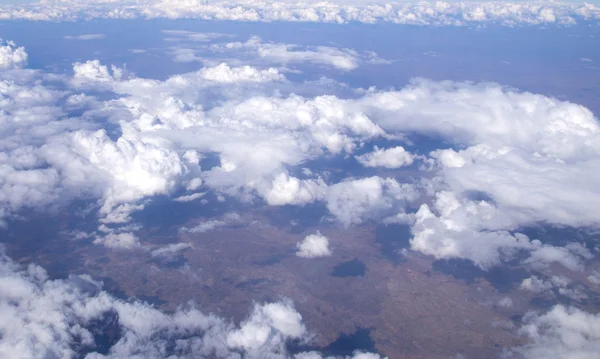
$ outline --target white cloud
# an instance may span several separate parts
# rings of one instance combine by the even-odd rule
[[[169,257],[173,255],[194,247],[188,243],[173,243],[175,244],[170,244],[156,249],[151,251],[151,257]]]
[[[204,68],[199,71],[198,75],[207,80],[222,83],[237,83],[245,81],[252,82],[284,81],[285,79],[284,75],[279,73],[278,69],[271,68],[264,70],[258,70],[255,68],[248,66],[230,68],[225,62],[215,67]]]
[[[68,36],[64,36],[64,39],[69,40],[78,40],[82,41],[95,40],[104,39],[106,36],[103,34],[83,34],[85,35]]]
[[[209,232],[222,227],[243,225],[249,223],[248,219],[234,212],[229,212],[224,214],[221,219],[210,219],[202,222],[195,226],[191,228],[184,227],[180,228],[180,232],[197,233],[202,233]]]
[[[73,66],[74,77],[73,78],[76,83],[81,84],[88,82],[97,83],[97,82],[104,83],[108,83],[112,81],[121,79],[123,75],[122,69],[118,68],[113,65],[110,70],[105,66],[101,64],[99,60],[91,60],[84,63],[74,63]]]
[[[251,37],[247,42],[236,42],[216,44],[210,45],[209,50],[216,52],[240,52],[254,54],[260,58],[269,61],[283,64],[304,62],[332,66],[341,70],[352,70],[358,67],[360,57],[355,51],[348,49],[341,49],[325,46],[310,47],[303,49],[296,45],[276,43],[265,43],[258,37]]]
[[[194,194],[180,196],[174,199],[174,201],[181,202],[189,202],[194,201],[198,199],[203,197],[205,194],[205,192],[200,192],[198,193],[192,193]]]
[[[0,90],[6,98],[1,133],[3,137],[0,202],[3,218],[26,206],[58,206],[74,197],[97,199],[101,223],[125,223],[154,196],[179,193],[179,201],[196,199],[198,194],[212,189],[219,196],[231,196],[250,203],[258,198],[271,205],[300,205],[323,201],[333,216],[347,226],[370,220],[399,219],[412,225],[412,249],[441,258],[468,258],[484,268],[502,263],[520,250],[530,253],[525,264],[539,270],[555,262],[571,270],[582,270],[591,254],[575,244],[557,248],[517,233],[520,227],[542,223],[574,227],[600,225],[600,215],[594,210],[599,200],[600,179],[594,174],[600,163],[600,127],[592,113],[582,106],[496,85],[415,80],[403,89],[386,91],[369,90],[355,98],[343,99],[330,95],[308,97],[278,92],[280,86],[294,87],[276,70],[221,65],[171,77],[163,81],[135,77],[118,68],[106,66],[95,60],[74,64],[74,76],[62,92],[45,85],[39,73],[26,70],[5,71]],[[421,181],[409,184],[390,178],[354,178],[335,183],[317,167],[301,176],[294,171],[309,162],[334,156],[351,158],[357,148],[379,137],[415,134],[440,138],[453,147],[434,150],[424,161]],[[397,147],[359,157],[366,163],[397,166],[412,157]],[[199,168],[203,154],[215,155],[221,163],[209,169]],[[88,89],[112,91],[112,99],[102,101],[85,94]],[[71,117],[65,115],[73,106],[84,110],[82,117]],[[105,118],[115,131],[102,130],[96,119]],[[407,204],[422,205],[416,214],[407,209]]]
[[[388,216],[394,213],[403,212],[407,203],[416,199],[419,195],[414,186],[407,184],[402,184],[391,178],[383,178],[375,176],[373,177],[345,181],[329,187],[326,197],[326,203],[329,210],[340,222],[347,226],[355,224],[359,224],[367,220],[377,220]]]
[[[0,38],[0,71],[10,69],[20,68],[24,67],[27,63],[28,55],[23,47],[17,47],[15,43],[11,41],[4,41]]]
[[[166,314],[142,302],[128,302],[115,298],[101,289],[101,283],[94,281],[88,276],[72,276],[64,280],[50,280],[42,267],[31,265],[24,269],[2,254],[0,258],[0,326],[2,337],[0,344],[0,355],[7,358],[28,359],[53,357],[71,358],[88,351],[86,358],[98,359],[135,358],[158,359],[164,358],[183,359],[201,356],[231,357],[289,359],[293,357],[287,350],[285,344],[291,340],[307,341],[311,336],[302,321],[302,317],[288,300],[272,303],[256,304],[250,315],[237,326],[213,314],[204,314],[191,304]],[[95,352],[95,332],[104,325],[109,316],[113,326],[118,326],[120,335],[105,356]],[[93,327],[94,320],[101,324]]]
[[[308,258],[314,258],[318,257],[331,256],[331,251],[329,248],[329,242],[328,238],[322,235],[318,230],[316,234],[311,234],[306,236],[302,242],[297,243],[298,250],[295,254],[299,257]]]
[[[403,147],[399,146],[387,149],[381,149],[375,146],[374,151],[357,157],[356,158],[364,167],[374,167],[397,168],[412,164],[415,158],[410,152],[406,151]]]
[[[576,358],[587,359],[595,358],[600,350],[600,315],[588,313],[576,308],[557,305],[544,314],[528,313],[523,319],[525,323],[520,329],[520,333],[528,338],[532,343],[506,350],[502,358],[541,359],[545,358],[570,359]]]
[[[139,238],[132,233],[128,232],[124,232],[122,233],[109,233],[105,235],[99,236],[94,240],[94,244],[101,244],[109,248],[130,249],[140,246]]]
[[[195,18],[207,20],[260,21],[293,21],[339,23],[357,22],[370,23],[389,22],[397,24],[461,26],[475,24],[496,23],[509,26],[528,24],[572,24],[579,20],[592,20],[600,17],[600,8],[593,4],[566,2],[541,3],[536,1],[524,1],[502,2],[493,1],[457,2],[412,2],[368,3],[361,1],[344,2],[332,1],[284,2],[274,3],[257,0],[247,1],[220,1],[207,4],[201,1],[163,0],[153,0],[142,2],[92,1],[73,0],[54,2],[45,0],[38,4],[3,5],[0,19],[61,20],[68,20],[102,18]]]

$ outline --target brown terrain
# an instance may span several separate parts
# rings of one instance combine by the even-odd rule
[[[111,250],[83,241],[65,239],[66,214],[58,221],[38,222],[41,228],[45,225],[53,228],[41,233],[21,234],[18,241],[8,243],[8,253],[24,262],[36,262],[49,269],[50,274],[59,277],[71,273],[88,273],[103,280],[107,290],[124,297],[134,297],[151,302],[161,309],[171,310],[192,300],[206,312],[213,312],[236,321],[243,320],[254,303],[290,298],[303,316],[306,326],[315,336],[312,344],[317,348],[329,347],[335,355],[337,346],[376,350],[392,359],[409,358],[454,358],[458,353],[470,358],[493,358],[502,348],[522,344],[525,340],[516,334],[518,323],[513,320],[533,307],[529,304],[533,294],[515,289],[501,293],[488,281],[482,278],[465,281],[436,270],[433,259],[411,251],[401,252],[376,239],[376,226],[368,225],[346,229],[335,225],[322,225],[298,232],[289,226],[272,225],[270,219],[275,208],[252,211],[252,223],[234,228],[222,228],[204,233],[177,233],[177,228],[172,228],[169,235],[156,234],[157,227],[140,230],[139,235],[146,248],[155,248],[175,240],[194,245],[169,262],[151,257],[149,249]],[[318,229],[331,240],[332,257],[307,259],[295,256],[296,243]],[[512,298],[514,305],[508,309],[495,304],[504,296]],[[62,233],[42,243],[39,238],[53,230]],[[189,220],[186,226],[191,227],[206,219]]]

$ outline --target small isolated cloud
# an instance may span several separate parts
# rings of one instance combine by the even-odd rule
[[[286,78],[277,69],[272,68],[261,70],[249,66],[235,67],[231,67],[225,63],[222,63],[215,67],[209,67],[201,69],[198,73],[199,76],[207,80],[222,83],[254,82],[260,83],[261,82],[282,81]]]
[[[160,258],[163,257],[170,257],[181,252],[194,247],[188,243],[173,243],[175,244],[170,244],[166,246],[161,247],[151,251],[151,256]]]
[[[228,212],[219,219],[212,219],[202,222],[195,226],[190,228],[184,227],[179,230],[180,232],[195,233],[203,233],[212,231],[219,228],[231,226],[237,226],[242,225],[248,223],[247,219],[237,213],[233,212]]]
[[[17,47],[15,43],[11,41],[5,41],[0,38],[0,70],[4,70],[15,69],[23,68],[27,63],[28,55],[23,47]]]
[[[364,167],[383,167],[392,169],[410,165],[414,162],[414,157],[410,152],[406,151],[403,147],[399,146],[387,149],[381,149],[375,146],[373,152],[358,156],[356,158]]]
[[[110,233],[106,235],[97,237],[94,241],[95,244],[101,244],[109,248],[130,249],[140,246],[139,239],[133,233],[127,232],[121,233]]]
[[[302,242],[297,243],[298,252],[296,252],[296,256],[306,258],[314,258],[327,256],[331,256],[332,252],[329,248],[329,242],[328,238],[323,235],[317,230],[317,233],[306,236]]]
[[[194,194],[180,196],[175,198],[174,201],[179,202],[190,202],[198,199],[203,197],[204,196],[206,192],[202,192],[198,193],[192,193]]]
[[[581,61],[586,62],[592,62],[595,60],[588,58],[580,58]]]
[[[95,40],[104,39],[106,36],[103,34],[83,34],[85,35],[69,36],[64,36],[64,39],[69,40],[78,40],[82,41]]]

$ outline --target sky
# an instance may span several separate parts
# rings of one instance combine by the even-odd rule
[[[183,1],[154,1],[132,4],[67,1],[56,7],[48,4],[0,6],[0,356],[15,358],[190,358],[194,357],[395,359],[416,357],[593,358],[600,349],[599,176],[600,8],[585,3],[514,2],[386,4],[223,2],[207,5]],[[356,330],[368,339],[344,339]]]

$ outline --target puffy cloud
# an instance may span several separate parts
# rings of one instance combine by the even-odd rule
[[[140,246],[139,238],[132,233],[126,232],[120,233],[111,233],[101,236],[97,237],[94,241],[95,244],[102,244],[107,247],[110,248],[131,249]]]
[[[248,66],[233,68],[229,67],[225,62],[215,67],[204,68],[199,71],[199,75],[207,80],[222,83],[235,83],[244,81],[253,82],[259,82],[282,81],[286,79],[277,69],[271,68],[264,70],[258,70],[255,68]]]
[[[0,38],[0,70],[14,69],[18,69],[24,67],[27,63],[28,55],[23,47],[18,47],[14,42],[10,41],[4,41]]]
[[[600,18],[600,8],[593,4],[584,3],[560,2],[543,3],[532,1],[499,2],[495,1],[457,2],[415,2],[369,3],[358,1],[340,3],[336,1],[283,2],[273,3],[260,0],[244,1],[218,1],[207,4],[199,0],[154,0],[142,2],[126,1],[122,2],[95,0],[97,1],[71,0],[55,2],[45,0],[38,4],[3,5],[0,19],[63,20],[102,18],[123,18],[127,19],[140,17],[181,18],[196,18],[206,20],[260,21],[296,21],[338,23],[357,22],[369,23],[390,22],[398,24],[463,26],[471,24],[494,23],[510,26],[525,24],[572,24],[579,20],[588,20]]]
[[[550,357],[560,359],[574,358],[591,359],[596,357],[600,347],[600,315],[588,313],[576,308],[557,305],[544,314],[540,314],[532,312],[527,314],[523,319],[525,323],[519,331],[532,342],[520,347],[510,349],[505,351],[503,358],[541,359]]]
[[[403,147],[399,146],[387,149],[381,149],[375,146],[374,151],[357,157],[356,158],[364,167],[375,167],[398,168],[412,164],[415,158],[410,152],[406,151]]]
[[[300,180],[294,177],[290,177],[287,173],[281,173],[273,179],[269,191],[263,196],[269,205],[279,205],[294,204],[294,205],[310,203],[314,202],[323,198],[325,191],[325,185],[322,181],[308,180]]]
[[[202,313],[191,304],[166,314],[145,303],[122,301],[101,290],[101,284],[88,276],[72,276],[63,280],[50,280],[44,269],[33,264],[24,269],[2,254],[0,260],[0,329],[2,333],[0,344],[0,356],[18,359],[29,359],[44,357],[74,358],[86,353],[86,358],[97,359],[119,358],[180,359],[209,356],[219,358],[227,358],[241,356],[247,358],[294,358],[286,349],[286,343],[291,340],[307,341],[310,335],[302,321],[302,317],[289,301],[261,304],[256,304],[249,316],[237,326],[215,315]],[[97,352],[102,335],[107,331],[116,336],[105,354]],[[381,358],[376,355],[366,358]]]
[[[77,63],[73,64],[74,80],[77,84],[90,83],[88,82],[95,83],[101,82],[107,83],[116,80],[118,80],[124,75],[121,69],[113,65],[110,71],[106,66],[101,64],[99,60],[91,60],[84,63]]]
[[[501,264],[503,260],[510,259],[519,251],[527,251],[531,255],[523,262],[537,269],[543,269],[549,264],[555,262],[561,264],[571,270],[577,271],[583,269],[583,262],[590,257],[590,253],[578,243],[570,243],[565,247],[555,247],[549,244],[543,244],[538,240],[532,240],[527,236],[517,232],[510,232],[514,225],[510,217],[511,213],[505,213],[488,201],[480,200],[461,199],[452,192],[446,191],[441,191],[436,194],[432,209],[428,204],[422,204],[415,216],[412,228],[413,237],[410,242],[411,248],[433,256],[437,258],[463,258],[472,260],[475,264],[483,268],[487,268]]]
[[[579,285],[575,284],[569,279],[563,276],[551,276],[545,279],[537,276],[533,276],[523,280],[520,286],[521,289],[530,291],[536,294],[552,294],[554,290],[561,295],[576,301],[580,301],[587,298],[587,295],[580,290],[581,289]]]
[[[374,177],[345,181],[329,187],[326,197],[326,203],[329,210],[340,222],[347,226],[355,224],[359,224],[367,220],[377,220],[404,210],[408,202],[416,200],[419,194],[413,185],[399,183],[394,179],[374,176]]]
[[[322,235],[318,230],[316,234],[311,234],[306,236],[302,242],[297,243],[298,250],[295,254],[299,257],[308,258],[313,258],[327,256],[331,256],[331,251],[329,248],[329,242],[328,238]]]
[[[95,61],[74,64],[74,77],[68,84],[78,90],[55,91],[24,69],[22,79],[4,79],[0,88],[6,100],[1,131],[3,151],[0,201],[3,217],[25,206],[57,205],[77,196],[98,200],[100,220],[106,223],[125,223],[154,196],[178,194],[178,201],[194,200],[207,190],[252,202],[258,198],[271,205],[302,205],[323,200],[332,215],[346,226],[370,220],[406,220],[412,225],[412,248],[439,258],[468,258],[484,268],[499,264],[521,250],[531,254],[525,263],[538,270],[555,261],[572,270],[581,270],[591,254],[575,244],[560,248],[517,234],[520,227],[542,223],[563,226],[600,226],[600,217],[594,209],[599,200],[596,170],[600,160],[600,128],[594,115],[582,106],[496,85],[415,80],[403,89],[388,91],[370,90],[355,98],[343,99],[330,95],[307,97],[274,91],[289,84],[277,70],[221,65],[171,77],[163,81],[139,78]],[[423,162],[423,178],[412,185],[378,177],[349,179],[335,184],[319,167],[300,177],[297,170],[308,162],[335,156],[350,158],[357,148],[379,137],[415,134],[440,138],[453,147],[433,150]],[[415,157],[398,147],[358,156],[363,163],[394,167]],[[113,96],[102,102],[80,91],[90,88],[111,91]],[[204,154],[216,157],[220,164],[211,168],[199,167]],[[417,201],[421,208],[415,213],[407,213],[406,205]],[[82,116],[67,117],[70,107],[83,110]],[[97,118],[107,119],[108,124],[99,124]]]

